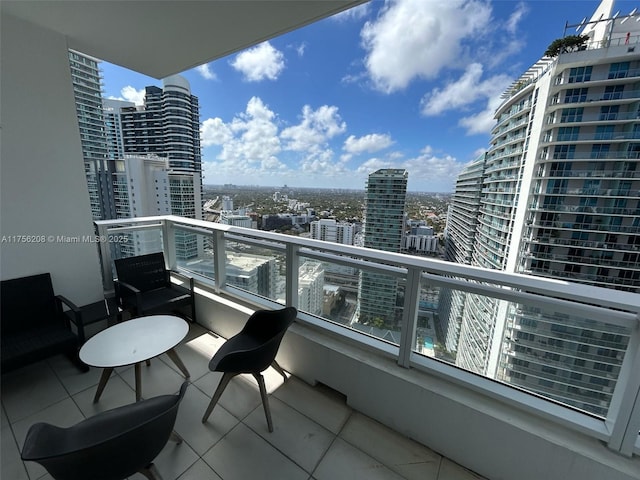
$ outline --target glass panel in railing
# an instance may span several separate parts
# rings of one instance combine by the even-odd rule
[[[298,308],[302,311],[351,329],[396,345],[400,343],[404,293],[405,289],[404,279],[394,276],[343,264],[322,261],[300,256],[298,278]]]
[[[227,285],[239,288],[249,293],[273,300],[285,304],[286,271],[285,250],[266,246],[259,246],[226,240],[225,245],[225,272]]]
[[[177,230],[175,233],[175,253],[176,265],[181,269],[213,280],[215,279],[214,258],[212,235]]]
[[[449,362],[461,368],[542,396],[600,417],[606,416],[629,341],[630,329],[601,321],[603,314],[572,313],[571,302],[561,308],[529,303],[503,300],[484,295],[447,288],[440,290],[437,304],[423,303],[421,297],[415,351],[423,355]]]

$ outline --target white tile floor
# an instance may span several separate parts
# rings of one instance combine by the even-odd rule
[[[185,439],[181,445],[169,442],[155,462],[164,479],[196,480],[295,479],[305,480],[376,479],[467,480],[481,478],[447,459],[350,408],[341,396],[323,387],[312,387],[292,376],[286,381],[271,368],[265,374],[275,432],[268,432],[257,385],[251,376],[236,377],[227,388],[206,424],[201,424],[201,418],[221,375],[207,370],[208,360],[224,340],[192,324],[191,333],[177,349],[191,374],[190,385],[181,404],[175,429]],[[135,398],[133,367],[116,369],[97,405],[92,402],[101,371],[95,368],[82,375],[63,355],[2,375],[2,424],[0,476],[3,480],[52,479],[41,466],[32,462],[22,462],[19,453],[28,429],[34,422],[43,421],[62,426],[70,426],[100,411],[133,402]],[[164,355],[143,369],[143,397],[177,392],[183,380],[174,364]],[[131,479],[144,480],[139,473]]]

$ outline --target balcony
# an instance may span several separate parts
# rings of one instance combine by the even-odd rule
[[[219,457],[242,469],[271,463],[258,453],[266,449],[296,472],[281,478],[341,478],[334,472],[318,468],[335,462],[346,477],[357,468],[339,462],[349,454],[333,449],[343,445],[354,454],[352,465],[368,465],[365,476],[410,477],[409,472],[393,470],[395,464],[407,465],[407,457],[385,456],[400,442],[402,451],[436,452],[441,455],[439,475],[460,473],[450,460],[488,479],[551,480],[636,480],[640,471],[640,377],[640,346],[637,295],[571,283],[474,268],[430,259],[349,247],[174,217],[159,217],[99,225],[115,236],[122,234],[115,229],[156,231],[172,268],[189,271],[197,277],[197,306],[201,327],[224,337],[238,331],[251,308],[298,303],[300,284],[295,273],[305,257],[347,269],[365,269],[398,280],[403,295],[396,296],[398,341],[385,340],[386,329],[362,329],[303,309],[282,343],[279,362],[295,378],[279,387],[271,385],[274,398],[329,431],[331,446],[315,458],[317,466],[309,466],[276,434],[267,442],[251,425],[253,412],[241,419],[234,416],[234,396],[221,403],[221,430],[206,433],[222,439],[190,437],[176,452],[165,452],[158,463],[167,478],[217,478],[207,471],[209,446],[223,454]],[[105,242],[83,241],[94,235],[69,68],[68,47],[158,78],[197,65],[345,8],[358,2],[296,2],[300,9],[291,9],[291,2],[268,2],[261,14],[243,4],[233,18],[215,11],[205,14],[199,9],[232,8],[232,2],[189,2],[188,8],[181,2],[102,2],[100,10],[88,2],[59,2],[72,12],[47,10],[52,2],[2,1],[2,128],[0,194],[2,235],[46,239],[44,243],[3,243],[1,279],[51,271],[55,289],[81,305],[100,299],[111,280],[109,268],[100,269],[101,259],[108,263],[111,253]],[[626,329],[629,341],[606,415],[595,415],[457,367],[450,362],[424,354],[417,340],[429,330],[420,313],[419,292],[430,285],[509,303],[571,313]],[[56,361],[22,370],[23,384],[10,374],[3,377],[2,478],[21,478],[11,464],[30,421],[52,418],[74,422],[94,412],[83,409],[82,397],[92,393],[96,372],[74,376]],[[258,248],[284,259],[272,292],[256,293],[231,285],[232,272],[225,263],[227,248],[249,253]],[[186,261],[176,260],[174,234],[177,229],[199,236],[212,252],[211,257]],[[322,384],[340,393],[347,406],[329,395],[329,422],[304,409],[318,401],[308,399],[311,385]],[[122,370],[107,388],[104,399],[114,405],[132,400],[131,371]],[[197,364],[202,373],[202,359],[188,359],[194,379],[186,400],[204,405],[211,388],[198,388]],[[160,361],[154,361],[143,382],[153,394],[153,376],[160,371],[163,394],[173,372]],[[352,419],[374,418],[365,443],[350,436],[355,426]],[[248,431],[255,462],[235,463],[239,451],[247,451],[242,432]],[[291,411],[283,406],[274,424],[294,430]],[[163,22],[185,30],[162,36],[154,35]],[[248,478],[230,466],[216,472],[224,478]],[[179,428],[189,430],[189,409],[182,408]],[[130,24],[114,37],[112,25]],[[187,16],[177,26],[175,7]],[[84,38],[76,25],[92,25]],[[335,418],[341,418],[345,428],[335,431]],[[167,56],[149,56],[148,51],[167,51]],[[32,478],[42,477],[42,470],[29,469]],[[154,4],[153,22],[149,22],[148,4]],[[295,13],[308,13],[307,18],[290,18]],[[325,404],[325,389],[315,397]],[[287,390],[300,387],[291,400]],[[61,238],[79,238],[78,242],[57,241]],[[254,19],[268,29],[258,31]],[[470,357],[478,358],[477,352],[463,352]],[[26,408],[16,417],[14,408]],[[265,2],[250,2],[254,9]]]
[[[445,400],[436,411],[422,408],[440,395],[440,387],[454,396],[444,396],[455,404],[476,398],[472,423],[481,422],[485,415],[475,416],[481,406],[522,412],[534,423],[543,419],[558,427],[583,434],[600,444],[613,438],[616,422],[636,422],[635,412],[623,417],[618,406],[628,395],[632,405],[637,381],[626,379],[628,365],[637,360],[637,312],[636,295],[574,284],[491,271],[434,260],[324,242],[170,216],[97,222],[99,237],[116,238],[138,230],[155,231],[170,264],[177,270],[196,277],[198,285],[198,308],[201,325],[226,337],[236,331],[241,322],[233,312],[242,306],[271,308],[283,304],[297,305],[300,311],[298,321],[282,346],[283,366],[294,375],[312,384],[319,382],[344,394],[351,406],[489,478],[496,474],[468,463],[466,459],[447,454],[453,438],[434,438],[431,427],[452,407]],[[512,305],[533,309],[549,321],[558,322],[559,312],[568,312],[590,325],[606,330],[623,329],[629,339],[620,373],[614,381],[615,389],[601,416],[593,416],[556,403],[552,394],[543,399],[538,397],[545,389],[527,393],[459,369],[442,355],[425,351],[420,340],[425,333],[417,303],[427,287],[474,293],[489,301],[506,300]],[[400,314],[398,323],[375,328],[353,322],[353,309],[334,315],[303,305],[298,275],[307,260],[339,268],[358,278],[358,273],[368,272],[394,279],[403,294],[396,299]],[[265,257],[277,267],[272,287],[258,292],[259,287],[249,282],[236,287],[231,260],[238,257],[255,258]],[[177,259],[172,244],[177,233],[196,235],[203,248],[200,257],[184,261]],[[108,290],[112,276],[110,265],[111,245],[100,241],[105,284]],[[635,435],[629,434],[626,448],[637,451],[640,443]],[[595,361],[595,351],[581,354],[584,359]],[[456,430],[450,423],[453,417],[441,427]],[[499,420],[489,428],[494,429],[503,422]],[[441,386],[432,390],[433,381]],[[424,395],[432,399],[425,404]],[[478,442],[469,440],[478,449]]]
[[[532,455],[519,449],[520,442],[532,442],[537,451],[551,448],[557,463],[534,462],[530,477],[520,471],[517,478],[598,478],[569,473],[559,466],[572,457],[581,467],[595,461],[593,468],[604,469],[608,479],[636,479],[640,440],[628,433],[618,451],[628,447],[631,458],[610,451],[618,422],[625,431],[638,420],[634,399],[639,387],[630,370],[638,359],[637,317],[616,310],[633,310],[632,295],[571,284],[485,270],[435,260],[376,251],[169,216],[98,222],[98,234],[115,241],[136,230],[155,231],[173,268],[197,276],[197,304],[199,320],[179,350],[193,376],[176,428],[186,441],[180,448],[170,443],[156,463],[167,478],[246,478],[267,465],[279,472],[276,478],[372,478],[373,473],[401,478],[481,478],[455,463],[459,463],[489,478],[511,478],[519,469],[517,455]],[[516,298],[519,304],[570,312],[603,318],[623,331],[632,326],[633,332],[620,373],[607,418],[599,418],[468,372],[418,352],[414,335],[401,335],[416,330],[418,287],[426,277],[433,283],[484,294],[483,299]],[[256,385],[244,378],[237,379],[206,426],[198,422],[219,375],[207,371],[207,361],[225,337],[237,332],[253,308],[297,301],[296,275],[284,273],[284,299],[256,295],[226,283],[224,254],[231,249],[249,255],[257,245],[276,256],[283,255],[286,272],[296,272],[301,258],[314,257],[363,269],[376,268],[406,280],[405,310],[399,345],[303,310],[283,341],[278,360],[293,376],[285,383],[272,371],[266,380],[272,395],[276,432],[270,435],[265,429]],[[71,424],[99,410],[134,401],[132,368],[120,369],[96,407],[91,402],[100,371],[78,374],[66,358],[56,358],[3,376],[3,478],[39,478],[44,471],[32,465],[23,468],[17,456],[28,426],[37,420]],[[214,238],[211,268],[204,268],[205,258],[179,262],[171,245],[176,231]],[[149,396],[177,390],[181,380],[171,364],[160,359],[145,369],[143,383]],[[112,243],[99,242],[106,284],[109,289]],[[240,459],[236,444],[249,445],[255,454],[250,461]]]
[[[313,387],[291,375],[286,382],[271,368],[265,374],[274,424],[274,433],[267,431],[258,388],[252,377],[233,379],[206,425],[200,422],[221,374],[209,372],[207,362],[224,340],[198,325],[192,325],[190,333],[177,349],[191,374],[190,384],[180,408],[175,430],[185,441],[180,445],[169,442],[155,462],[164,479],[232,479],[257,478],[306,479],[373,478],[400,478],[430,480],[473,480],[481,477],[353,409],[342,396],[321,385]],[[20,461],[19,452],[29,426],[38,420],[63,426],[73,424],[96,413],[135,401],[134,375],[131,367],[122,368],[111,378],[99,403],[93,405],[92,400],[100,375],[99,368],[84,374],[78,372],[63,355],[7,374],[2,379],[2,440],[1,477],[13,480],[50,478],[39,464]],[[148,397],[177,391],[183,380],[172,362],[162,356],[143,369],[143,385]],[[130,479],[142,479],[139,473]]]

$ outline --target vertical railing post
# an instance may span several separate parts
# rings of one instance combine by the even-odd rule
[[[226,286],[226,260],[224,231],[214,230],[212,233],[213,241],[214,263],[214,274],[215,288],[218,293]]]
[[[627,456],[631,456],[640,428],[640,376],[637,372],[640,372],[640,313],[637,322],[632,330],[622,365],[617,380],[616,385],[605,423],[611,433],[608,443],[609,448]]]
[[[298,251],[300,247],[298,245],[287,243],[286,248],[286,282],[285,286],[286,298],[286,305],[298,308],[299,307],[298,302],[299,263]]]
[[[163,251],[167,268],[171,270],[176,270],[177,262],[175,235],[175,228],[173,222],[165,219],[166,220],[162,220]]]
[[[421,269],[409,267],[407,274],[403,310],[401,333],[398,360],[399,365],[406,368],[410,368],[410,360],[411,354],[415,345],[417,324],[418,311],[421,276]]]
[[[108,241],[108,230],[106,225],[101,225],[96,223],[96,232],[99,240],[98,245],[102,270],[104,295],[109,296],[114,292],[113,275],[111,264],[112,262],[111,247],[112,243]]]

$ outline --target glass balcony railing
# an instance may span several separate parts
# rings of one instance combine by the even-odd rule
[[[588,434],[607,443],[610,448],[626,455],[640,454],[640,402],[640,352],[639,303],[637,294],[551,279],[501,272],[421,257],[405,255],[172,216],[96,221],[98,235],[156,236],[126,249],[115,248],[111,242],[99,243],[106,291],[113,286],[112,260],[118,256],[148,253],[144,248],[162,250],[170,268],[192,275],[200,286],[267,308],[284,304],[298,307],[299,321],[327,331],[385,357],[392,356],[400,366],[430,372],[455,383]],[[183,241],[189,241],[189,249],[179,248]]]

